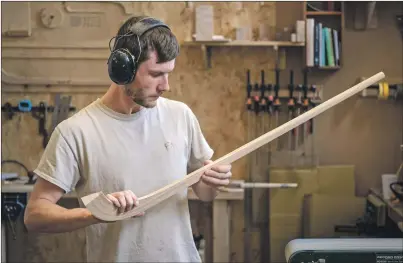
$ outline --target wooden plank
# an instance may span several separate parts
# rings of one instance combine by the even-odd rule
[[[341,16],[342,14],[342,12],[338,11],[308,11],[305,13],[309,16]]]
[[[232,41],[186,41],[182,44],[185,46],[198,46],[202,45],[211,46],[259,46],[268,47],[272,46],[272,47],[276,46],[283,47],[281,46],[296,47],[301,47],[305,45],[304,43],[300,43],[288,41],[257,41],[239,40],[236,40]]]
[[[222,200],[218,200],[213,203],[213,262],[229,262],[230,256],[230,239],[229,241],[230,233],[230,207],[227,201]]]
[[[235,189],[238,191],[219,192],[215,199],[215,201],[220,200],[243,200],[244,198],[244,190],[242,189]],[[188,188],[188,199],[191,200],[199,200],[199,199],[194,192],[192,188]]]

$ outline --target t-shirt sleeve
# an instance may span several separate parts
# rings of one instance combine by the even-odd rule
[[[72,145],[61,132],[59,126],[53,132],[41,158],[37,168],[33,171],[36,175],[56,185],[61,188],[67,193],[73,191],[80,178],[79,165],[76,156],[77,156]]]
[[[200,125],[196,117],[193,112],[189,108],[188,113],[189,121],[188,125],[189,133],[189,146],[188,171],[190,172],[195,170],[203,166],[203,162],[212,158],[214,152],[209,145],[204,136],[200,127]]]

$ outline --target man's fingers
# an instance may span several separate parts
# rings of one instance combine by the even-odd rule
[[[117,197],[117,198],[119,201],[120,205],[119,209],[119,213],[123,213],[126,209],[126,198],[124,193],[122,191]]]
[[[219,179],[212,177],[204,175],[202,177],[203,182],[209,185],[214,187],[221,186],[225,186],[229,184],[229,179]]]
[[[232,167],[229,163],[228,165],[222,165],[214,166],[210,169],[220,173],[226,173],[230,171]]]
[[[219,173],[225,173],[229,172],[232,168],[232,165],[230,164],[222,164],[220,165],[213,166],[212,165],[211,170],[213,170]],[[205,162],[204,160],[204,165],[207,165],[214,162],[211,160],[206,160]]]
[[[118,207],[119,213],[127,212],[128,211],[139,205],[138,199],[136,195],[130,190],[126,190],[126,191],[117,192],[110,194],[107,195],[108,199],[117,207]]]
[[[213,162],[212,160],[205,160],[204,163],[204,165],[207,165]]]
[[[138,206],[139,204],[139,202],[137,197],[131,190],[127,191],[129,192],[133,201],[134,206]]]
[[[134,202],[133,198],[132,193],[128,192],[130,191],[125,191],[124,193],[126,204],[126,206],[124,211],[126,212],[130,210],[134,207]]]
[[[120,203],[119,202],[113,195],[109,194],[108,193],[107,197],[116,207],[120,207]]]
[[[205,170],[205,175],[219,179],[223,179],[222,180],[231,178],[232,177],[232,173],[230,172],[222,173],[212,170],[207,170],[206,172]]]
[[[145,212],[140,212],[142,213],[137,214],[134,216],[132,217],[140,217],[145,215]]]

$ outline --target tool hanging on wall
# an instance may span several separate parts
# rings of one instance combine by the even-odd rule
[[[302,114],[308,111],[309,109],[309,100],[307,96],[307,87],[304,85],[301,86],[303,95],[302,98],[302,105],[301,103]],[[306,154],[306,144],[305,144],[308,132],[307,131],[307,127],[306,123],[304,123],[301,130],[302,132],[301,137],[302,135],[302,139],[303,149],[304,154]]]
[[[301,88],[302,92],[302,103],[301,107],[303,111],[303,113],[307,112],[309,109],[309,102],[308,93],[309,89],[308,80],[308,70],[309,69],[305,68],[303,70],[303,83]],[[306,153],[306,147],[307,131],[308,123],[306,122],[304,122],[301,128],[302,134],[303,151],[305,155]]]
[[[312,118],[311,120],[310,118],[309,125],[309,134],[313,135],[314,123],[314,118]],[[311,98],[309,100],[309,104],[312,108],[316,106],[317,106],[318,102]],[[316,91],[316,87],[315,85],[311,85],[309,89],[310,92],[315,93]]]
[[[252,191],[244,191],[244,212],[245,216],[244,225],[244,240],[245,244],[250,244],[251,234],[252,230],[251,226],[252,202]],[[252,92],[253,88],[250,79],[250,70],[247,70],[247,86],[246,84],[247,94],[246,106],[247,112],[247,140],[250,141],[253,136],[252,134],[254,125],[253,127],[250,121],[254,118],[253,113],[253,96]],[[247,161],[247,175],[248,181],[252,181],[253,166],[252,168],[253,160],[253,154],[249,154]],[[246,258],[250,259],[250,249],[245,249],[244,253]]]
[[[311,164],[313,167],[317,165],[317,163],[315,160],[315,142],[314,123],[314,118],[311,118],[308,123],[308,133],[311,137]],[[315,99],[310,98],[312,99],[309,99],[309,104],[311,108],[311,109],[315,107],[320,104],[320,102],[315,100]]]
[[[250,70],[247,70],[247,83],[246,87],[247,93],[246,107],[247,113],[247,140],[249,141],[252,136],[253,128],[251,124],[251,119],[252,121],[253,116],[251,116],[253,111],[253,104],[252,89],[252,85],[250,79]],[[248,159],[249,159],[247,163],[248,167],[248,177],[250,181],[252,172],[251,169],[253,160],[251,154]]]
[[[288,110],[288,118],[287,122],[293,119],[295,114],[295,99],[293,94],[294,90],[294,86],[293,79],[294,78],[293,74],[293,70],[290,70],[290,81],[288,87],[289,92],[289,96],[287,104]],[[292,152],[294,148],[293,143],[295,141],[294,137],[296,133],[297,132],[295,132],[297,128],[293,128],[288,134],[288,145],[289,163],[292,168],[294,164],[293,152],[292,154]]]
[[[55,99],[54,103],[55,103],[54,111],[52,115],[52,120],[51,124],[49,128],[49,134],[52,134],[57,125],[64,120],[68,118],[70,110],[71,100],[72,102],[72,96],[63,96],[59,93],[55,95]]]
[[[279,95],[280,83],[279,79],[280,75],[280,69],[278,68],[276,68],[275,73],[275,84],[273,89],[274,91],[273,105],[273,109],[275,117],[275,126],[278,127],[279,125],[279,115],[281,104],[280,98]],[[276,141],[276,150],[279,151],[281,147],[279,142],[280,138],[277,138]]]
[[[370,97],[377,98],[381,100],[402,100],[403,98],[403,84],[391,84],[387,82],[381,82],[377,85],[372,85],[370,86],[366,89],[362,91],[361,96],[364,97]]]
[[[260,94],[260,112],[262,112],[261,121],[261,130],[259,134],[259,135],[263,134],[268,131],[267,130],[266,123],[267,115],[264,113],[268,112],[268,99],[266,95],[267,87],[266,83],[265,85],[264,71],[265,70],[261,70],[261,75]],[[267,154],[266,147],[262,147],[261,150],[261,154],[259,154],[261,162],[261,164],[265,164],[265,155]]]
[[[288,121],[289,121],[294,118],[294,116],[296,108],[296,101],[294,97],[294,81],[293,70],[290,70],[290,81],[288,86],[289,94],[288,103],[287,103],[289,115],[288,117]],[[289,150],[292,151],[294,147],[293,144],[294,137],[296,133],[296,127],[289,132],[289,140],[288,142]]]
[[[269,84],[266,84],[266,102],[267,102],[265,114],[268,116],[267,129],[265,132],[267,132],[271,130],[272,123],[273,107],[273,102],[274,98],[272,94],[273,87],[271,83],[267,83]],[[271,162],[271,144],[268,144],[266,148],[267,148],[267,165],[269,166]]]
[[[26,99],[20,101],[17,106],[13,106],[11,103],[7,102],[1,107],[2,110],[5,114],[7,119],[11,120],[15,114],[20,113],[31,113],[32,117],[38,120],[38,131],[39,135],[43,136],[43,140],[42,144],[44,149],[48,142],[50,136],[53,131],[55,126],[63,120],[67,118],[69,112],[73,112],[77,108],[70,106],[71,96],[67,96],[68,105],[66,104],[66,100],[60,100],[60,93],[55,96],[57,97],[55,106],[49,106],[43,101],[39,102],[38,106],[33,106],[31,101]],[[46,128],[47,118],[48,112],[52,112],[52,125],[49,131]],[[61,108],[64,111],[60,111]]]
[[[307,71],[308,70],[304,69],[303,73],[303,77],[302,94],[303,92],[302,105],[303,113],[307,112],[309,109],[308,87],[307,72]],[[302,126],[302,135],[304,147],[304,154],[306,151],[306,146],[305,142],[307,137],[308,132],[307,131],[308,124],[306,123],[305,122]]]
[[[299,84],[295,87],[295,91],[298,94],[295,102],[296,106],[296,114],[297,118],[301,113],[302,105],[303,104],[302,99],[302,95],[303,85]],[[297,127],[296,129],[296,133],[295,137],[296,141],[295,144],[295,148],[298,148],[301,144],[303,140],[301,138],[302,134],[301,129],[301,127]],[[302,126],[302,131],[303,129],[303,124]]]
[[[32,104],[30,100],[24,99],[25,100],[21,100],[18,104],[18,107],[19,111],[24,112],[30,112],[32,109]]]
[[[1,161],[1,165],[3,168],[4,164],[9,163],[16,164],[21,167],[26,171],[26,175],[28,178],[28,182],[25,184],[34,184],[36,179],[36,176],[34,172],[29,170],[28,169],[24,164],[16,160],[8,159]],[[17,179],[19,177],[18,175]]]
[[[17,237],[16,230],[17,226],[17,222],[22,215],[23,215],[27,201],[26,194],[10,193],[6,193],[8,194],[2,194],[2,220],[7,221],[9,224],[12,231],[13,238],[15,241]]]
[[[48,140],[48,132],[45,126],[46,126],[47,120],[47,106],[45,102],[40,102],[38,107],[39,107],[38,111],[36,112],[32,112],[32,116],[36,119],[37,119],[39,123],[38,130],[39,135],[42,135],[43,137],[43,148],[45,148],[47,144]]]

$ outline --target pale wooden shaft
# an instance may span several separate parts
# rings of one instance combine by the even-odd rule
[[[293,119],[261,136],[233,151],[213,162],[185,176],[182,180],[178,180],[148,195],[141,197],[139,206],[129,211],[122,214],[117,215],[117,209],[106,197],[102,192],[91,195],[91,198],[83,197],[82,200],[85,206],[92,212],[94,216],[106,221],[114,221],[129,218],[144,211],[170,197],[178,191],[186,188],[199,181],[200,177],[205,171],[210,169],[214,166],[224,164],[230,164],[237,160],[254,151],[260,147],[272,141],[302,124],[317,116],[328,109],[340,103],[350,97],[360,92],[366,88],[376,83],[385,77],[384,72],[380,72],[361,82],[310,110]]]

